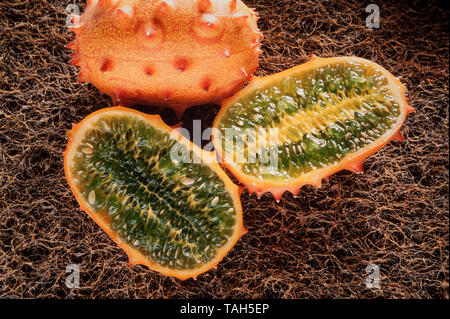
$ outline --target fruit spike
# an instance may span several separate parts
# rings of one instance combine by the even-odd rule
[[[215,26],[218,22],[218,18],[215,15],[211,14],[203,14],[201,20],[201,24],[202,24],[207,27],[211,27]]]
[[[414,110],[408,103],[404,95],[406,90],[405,86],[389,72],[377,64],[367,60],[355,57],[341,57],[324,59],[312,56],[309,62],[277,74],[261,78],[253,77],[245,88],[232,97],[224,100],[220,111],[214,122],[213,138],[214,146],[225,167],[252,193],[256,193],[258,198],[267,192],[271,192],[278,201],[286,190],[297,196],[300,187],[307,184],[319,187],[323,179],[338,171],[346,169],[356,173],[362,173],[364,160],[387,144],[390,140],[403,141],[400,129],[407,115]],[[269,138],[258,131],[276,129],[276,139]],[[267,150],[274,151],[276,162],[268,161]],[[244,136],[241,143],[235,143],[236,136]],[[230,127],[237,133],[230,136]],[[251,154],[258,155],[253,157],[247,156]]]
[[[250,16],[245,14],[239,13],[232,15],[232,18],[234,22],[235,23],[240,26],[246,25],[245,24],[246,22],[249,17]],[[255,34],[257,33],[256,31]]]
[[[403,136],[400,131],[398,131],[393,135],[392,140],[395,141],[404,142],[405,140]]]
[[[169,0],[162,0],[158,7],[156,11],[158,16],[164,16],[168,14],[173,7],[174,9],[174,5],[173,1]]]
[[[72,62],[81,67],[79,81],[89,81],[102,92],[117,100],[116,91],[127,92],[125,97],[119,96],[120,101],[126,105],[137,104],[173,108],[180,117],[186,108],[196,105],[219,103],[222,99],[231,96],[247,82],[258,66],[261,34],[257,26],[257,15],[240,0],[223,1],[219,0],[100,0],[88,2],[88,6],[79,19],[80,24],[72,27],[76,40],[67,46],[78,54]],[[210,79],[210,86],[206,92],[204,84],[205,79]],[[187,62],[178,67],[180,58]],[[245,66],[245,77],[240,74],[243,66]],[[106,66],[100,62],[106,58],[108,62]]]
[[[146,114],[119,106],[100,110],[91,114],[78,124],[74,125],[67,135],[68,143],[64,157],[64,168],[67,181],[80,206],[111,238],[129,257],[129,265],[142,264],[157,272],[183,280],[196,277],[210,269],[214,269],[223,258],[247,231],[243,225],[242,210],[239,193],[239,187],[234,184],[217,163],[214,153],[203,151],[163,122],[159,116]],[[171,150],[175,147],[195,161],[180,161],[172,157]],[[125,138],[129,143],[116,143]]]
[[[88,82],[89,80],[89,79],[85,71],[86,70],[81,69],[78,75],[78,81],[79,83]]]
[[[363,165],[364,163],[364,159],[359,159],[359,158],[354,161],[349,163],[348,163],[345,169],[346,169],[356,174],[363,173],[364,171]]]
[[[75,35],[76,35],[80,33],[81,29],[80,25],[74,25],[69,28]]]
[[[75,50],[77,47],[76,41],[73,41],[69,43],[65,46],[68,48],[72,50]]]
[[[130,6],[122,6],[124,7],[119,7],[116,11],[119,17],[120,18],[124,18],[129,19],[133,18],[134,14],[134,9]]]
[[[212,5],[210,0],[199,0],[198,6],[201,13],[204,13],[209,12],[210,8],[211,10]]]
[[[71,54],[71,58],[73,58],[69,61],[72,65],[76,66],[79,66],[80,64],[81,59],[80,59],[78,55],[74,53],[75,54]]]
[[[245,78],[249,77],[248,76],[248,74],[244,66],[241,68],[241,71]]]
[[[234,12],[236,10],[237,4],[237,0],[230,0],[230,6],[229,4],[230,12]]]

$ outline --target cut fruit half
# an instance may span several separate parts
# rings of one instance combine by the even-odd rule
[[[216,266],[245,232],[238,188],[223,171],[215,160],[215,156],[198,148],[176,131],[167,126],[158,116],[146,114],[122,107],[111,107],[95,112],[73,127],[68,136],[69,141],[65,154],[65,174],[72,191],[84,211],[128,254],[130,265],[142,264],[157,272],[184,280],[201,274]]]
[[[232,97],[223,101],[221,109],[214,123],[213,138],[215,148],[225,165],[241,183],[245,185],[250,193],[255,193],[259,196],[266,192],[271,192],[278,201],[286,190],[296,195],[302,186],[308,184],[319,186],[324,178],[338,171],[346,169],[355,172],[361,172],[364,160],[392,140],[402,140],[400,129],[408,113],[415,110],[408,105],[404,95],[406,88],[390,73],[379,65],[365,59],[353,57],[321,58],[313,57],[309,62],[271,76],[260,78],[254,77],[247,87]]]

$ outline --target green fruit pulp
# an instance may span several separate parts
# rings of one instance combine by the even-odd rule
[[[80,189],[82,195],[89,204],[93,212],[108,217],[112,229],[117,232],[120,238],[160,265],[175,269],[193,269],[207,263],[216,256],[217,249],[223,246],[233,234],[236,221],[236,213],[231,196],[225,188],[225,184],[210,167],[201,163],[197,156],[166,133],[135,117],[114,115],[100,118],[87,132],[77,149],[72,170],[72,174]],[[180,161],[172,161],[170,151],[176,144],[187,154],[196,159],[193,164]]]
[[[278,83],[263,86],[242,97],[227,109],[218,126],[220,144],[223,152],[230,153],[240,169],[244,174],[266,180],[289,181],[311,171],[338,162],[346,156],[374,142],[395,125],[401,113],[400,106],[388,88],[388,79],[383,73],[372,66],[356,62],[340,61],[317,69],[295,72]],[[260,147],[262,135],[257,132],[261,130],[277,129],[276,142],[270,141]],[[277,157],[276,165],[266,159],[274,153]]]

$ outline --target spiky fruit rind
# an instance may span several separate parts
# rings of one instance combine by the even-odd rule
[[[244,232],[241,207],[238,189],[221,169],[211,154],[203,151],[163,123],[159,116],[151,116],[121,107],[113,107],[95,112],[73,127],[68,135],[69,141],[65,155],[65,171],[68,182],[82,209],[92,217],[129,256],[130,264],[143,264],[155,271],[182,279],[194,277],[216,266]]]
[[[80,80],[91,83],[122,105],[139,104],[158,106],[171,106],[180,114],[188,106],[219,102],[223,98],[231,95],[243,85],[257,68],[261,35],[257,27],[257,15],[240,1],[228,1],[148,0],[100,0],[90,2],[84,13],[79,19],[79,26],[72,29],[76,34],[75,41],[69,45],[74,51],[72,63],[81,67]]]
[[[314,57],[311,61],[280,73],[263,78],[254,78],[246,88],[223,102],[222,108],[214,124],[214,144],[224,163],[238,179],[252,192],[256,192],[259,196],[266,192],[271,192],[278,200],[285,191],[291,191],[295,196],[302,185],[309,184],[319,186],[323,178],[340,170],[346,169],[361,173],[363,161],[393,139],[402,140],[399,130],[407,115],[412,109],[408,105],[404,96],[405,88],[395,77],[382,67],[370,61],[354,57],[343,57],[323,59]],[[234,136],[248,136],[248,132],[255,132],[253,138],[233,142],[230,129],[236,130]],[[268,135],[264,136],[257,133],[263,128]],[[275,155],[276,161],[269,160],[271,154]],[[270,129],[274,130],[270,141]],[[256,153],[255,157],[247,156]]]

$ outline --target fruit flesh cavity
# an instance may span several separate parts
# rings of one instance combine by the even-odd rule
[[[251,192],[263,193],[270,190],[278,199],[286,189],[295,194],[303,184],[320,185],[321,179],[341,169],[360,171],[365,158],[387,143],[391,138],[399,138],[399,129],[410,109],[404,97],[405,87],[388,72],[377,64],[363,59],[351,57],[325,59],[316,58],[305,64],[266,78],[254,78],[247,88],[225,101],[214,125],[217,130],[214,136],[214,144],[226,165],[238,179],[248,187]],[[233,142],[233,135],[226,131],[232,129],[240,136],[249,131],[250,139],[239,139]],[[276,164],[267,160],[271,153],[277,160]],[[267,136],[258,133],[261,129],[266,130]],[[275,140],[269,141],[270,133]],[[248,154],[257,154],[252,159]]]
[[[145,115],[139,112],[120,107],[102,109],[92,114],[74,127],[69,135],[70,140],[65,157],[66,176],[72,190],[81,206],[112,238],[129,256],[131,264],[143,264],[156,271],[182,279],[193,277],[215,266],[233,246],[244,231],[238,189],[212,159],[211,154],[202,151],[165,125],[159,117]],[[192,161],[183,162],[179,157],[171,157],[172,150],[191,157]]]
[[[80,66],[79,81],[90,82],[103,92],[111,96],[116,103],[123,105],[139,104],[155,106],[171,106],[180,116],[188,106],[219,102],[223,98],[231,95],[242,87],[256,69],[260,52],[260,41],[262,36],[257,27],[257,17],[255,12],[240,1],[190,0],[153,1],[141,0],[101,0],[88,2],[88,6],[82,16],[76,19],[80,24],[73,28],[77,38],[68,46],[74,50],[72,64]]]

